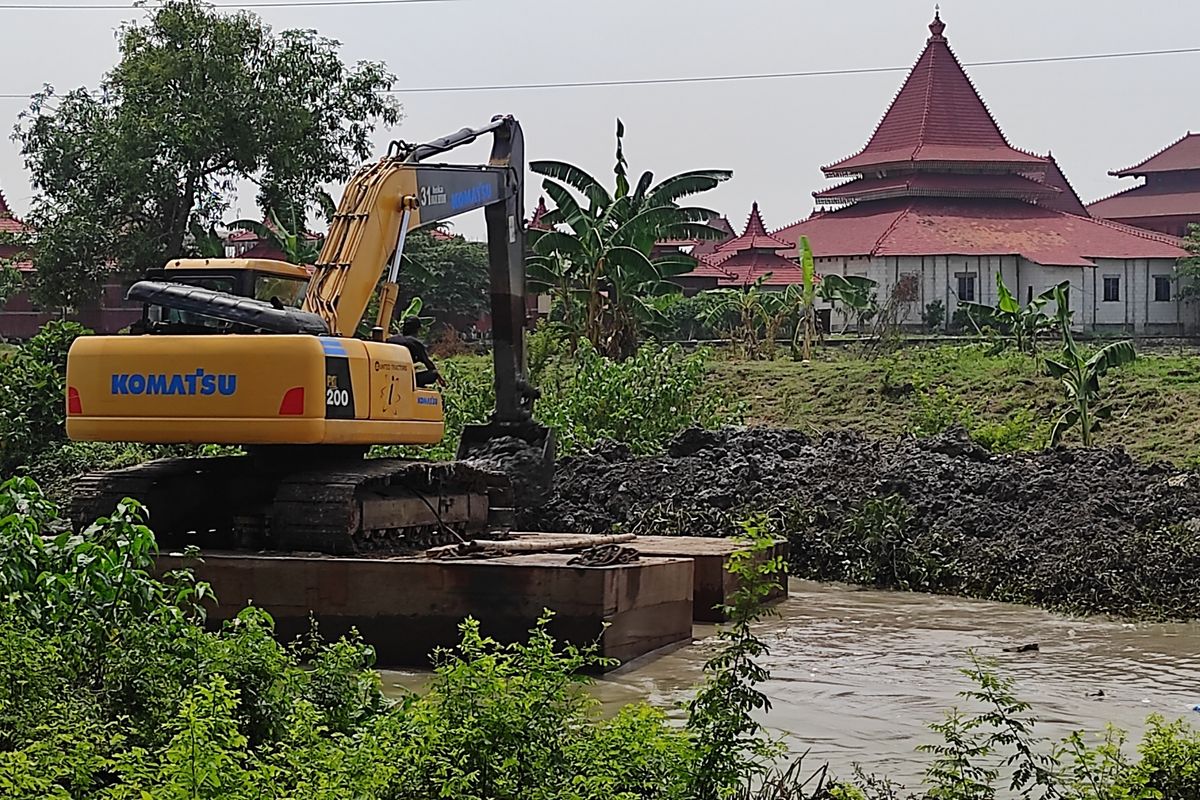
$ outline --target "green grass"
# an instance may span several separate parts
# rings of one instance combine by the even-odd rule
[[[853,429],[872,435],[937,432],[955,421],[963,423],[977,439],[999,440],[998,450],[1042,448],[1064,400],[1059,385],[1041,371],[1033,358],[1012,351],[990,356],[984,346],[913,347],[870,360],[842,350],[822,349],[808,365],[787,360],[749,362],[726,358],[715,361],[710,379],[714,386],[741,396],[749,403],[748,422],[812,430]],[[1138,458],[1190,465],[1200,464],[1200,356],[1142,352],[1135,363],[1110,373],[1104,380],[1105,396],[1114,402],[1114,418],[1096,438],[1099,446],[1122,445]]]
[[[0,361],[8,357],[17,350],[17,346],[5,343],[0,343]]]

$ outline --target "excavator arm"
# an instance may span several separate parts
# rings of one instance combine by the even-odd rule
[[[333,335],[352,336],[359,326],[386,267],[390,272],[383,286],[375,336],[386,337],[397,295],[397,280],[406,231],[483,208],[487,227],[497,406],[494,421],[501,423],[529,423],[533,392],[527,384],[524,338],[526,315],[524,260],[523,197],[524,146],[521,127],[513,117],[504,115],[477,129],[467,129],[419,146],[394,141],[386,157],[358,172],[347,185],[316,263],[303,309],[322,318]],[[494,140],[488,165],[470,166],[425,163],[430,159],[489,134]]]

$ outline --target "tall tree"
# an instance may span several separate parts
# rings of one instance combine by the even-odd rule
[[[187,253],[192,231],[209,227],[229,206],[237,181],[248,178],[260,187],[258,201],[300,229],[310,209],[328,210],[329,200],[319,184],[347,179],[354,166],[371,155],[370,135],[376,125],[399,122],[400,106],[385,94],[395,79],[380,62],[361,62],[349,67],[339,58],[339,43],[308,30],[273,31],[251,12],[224,13],[197,0],[167,0],[149,10],[144,20],[123,25],[118,32],[120,60],[94,93],[81,88],[59,96],[49,87],[35,97],[14,131],[37,192],[28,220],[36,246],[36,298],[47,306],[67,307],[94,297],[107,271],[138,272]]]
[[[681,291],[670,279],[695,269],[696,259],[681,252],[654,256],[654,244],[665,239],[716,239],[724,234],[705,223],[717,215],[709,209],[679,206],[681,199],[710,190],[733,175],[727,170],[698,170],[677,174],[655,184],[652,172],[644,172],[635,186],[630,184],[623,148],[624,126],[618,119],[614,191],[610,192],[599,180],[577,166],[557,161],[536,161],[529,164],[533,172],[546,176],[542,186],[556,206],[542,220],[551,230],[531,232],[531,256],[527,270],[532,284],[554,295],[568,324],[591,341],[598,351],[619,359],[635,352],[640,334],[665,322],[654,297]]]

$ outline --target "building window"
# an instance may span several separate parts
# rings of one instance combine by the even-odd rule
[[[1166,302],[1171,300],[1171,281],[1170,276],[1164,275],[1153,275],[1154,285],[1154,300],[1157,302]]]
[[[1031,285],[1027,287],[1027,296],[1026,305],[1031,305],[1033,300],[1034,292],[1033,286]]]
[[[1103,281],[1103,302],[1120,302],[1120,276],[1104,276]]]
[[[958,300],[965,302],[975,302],[975,275],[972,273],[956,273]]]

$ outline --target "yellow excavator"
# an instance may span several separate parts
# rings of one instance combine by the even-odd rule
[[[523,202],[524,150],[521,126],[509,115],[418,146],[393,141],[385,157],[357,171],[345,189],[311,275],[302,267],[274,260],[180,258],[131,285],[127,297],[143,302],[143,318],[125,335],[79,337],[70,348],[67,367],[66,429],[70,440],[241,445],[245,455],[169,458],[80,478],[73,494],[70,514],[77,526],[109,513],[124,496],[146,504],[151,525],[164,543],[344,554],[425,547],[489,528],[511,526],[517,491],[534,495],[548,488],[553,473],[554,439],[531,415],[536,393],[527,383],[524,343],[526,324]],[[483,208],[488,240],[496,404],[490,423],[466,428],[454,462],[364,457],[371,445],[422,445],[440,442],[446,430],[443,398],[435,388],[420,386],[409,348],[386,341],[396,304],[407,231]],[[486,135],[493,137],[487,165],[432,163],[435,157]],[[378,287],[378,313],[368,338],[355,336]]]

